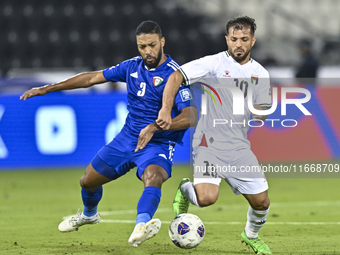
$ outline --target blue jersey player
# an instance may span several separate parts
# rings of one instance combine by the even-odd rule
[[[113,67],[100,71],[82,73],[61,82],[32,89],[24,93],[20,98],[25,100],[30,97],[44,95],[49,92],[87,87],[108,81],[117,81],[126,82],[128,95],[128,115],[124,126],[120,133],[108,144],[103,147],[95,156],[86,169],[85,175],[81,177],[80,182],[82,188],[81,193],[84,206],[83,212],[67,218],[59,224],[60,232],[70,232],[76,230],[84,224],[94,224],[99,222],[101,218],[97,211],[97,206],[102,196],[102,185],[123,176],[132,168],[137,167],[137,177],[143,181],[144,189],[137,206],[137,212],[136,225],[129,239],[131,245],[136,247],[146,240],[156,235],[160,229],[161,223],[159,219],[152,219],[160,201],[162,183],[166,181],[171,175],[172,159],[175,143],[180,143],[187,128],[196,125],[197,119],[197,109],[192,105],[192,97],[188,88],[182,87],[176,95],[174,107],[172,112],[173,118],[170,130],[164,132],[155,122],[162,105],[162,97],[164,88],[168,78],[179,66],[169,55],[165,55],[163,49],[165,40],[157,23],[150,21],[145,21],[138,26],[136,32],[137,46],[141,56],[127,60]]]

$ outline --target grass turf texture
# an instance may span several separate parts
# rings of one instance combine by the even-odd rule
[[[137,248],[131,247],[127,241],[133,229],[137,202],[143,190],[143,184],[136,178],[134,170],[120,179],[105,185],[103,198],[98,208],[104,221],[96,225],[87,225],[80,228],[78,232],[68,233],[60,233],[57,228],[63,217],[76,213],[78,208],[82,210],[79,181],[84,169],[23,171],[0,172],[0,254],[117,254],[121,255],[138,254],[215,254],[255,254],[240,241],[240,234],[245,225],[248,204],[242,196],[235,196],[226,183],[221,182],[220,197],[215,205],[205,208],[190,206],[189,212],[196,214],[205,222],[206,235],[203,241],[197,248],[189,250],[181,249],[172,244],[168,235],[168,227],[173,218],[172,209],[172,201],[180,180],[190,175],[189,166],[175,166],[172,177],[163,185],[161,202],[155,216],[163,221],[162,227],[158,235]],[[339,185],[340,179],[295,179],[273,178],[268,180],[270,187],[269,194],[272,204],[267,222],[259,235],[268,245],[274,254],[340,254],[339,242],[340,238],[339,224],[340,204]]]

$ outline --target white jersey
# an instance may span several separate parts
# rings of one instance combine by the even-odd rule
[[[250,143],[247,138],[247,134],[249,127],[248,123],[251,113],[248,107],[248,88],[252,90],[252,102],[259,105],[269,107],[271,106],[271,97],[269,75],[266,69],[262,67],[259,63],[251,58],[246,64],[241,65],[232,58],[227,51],[213,55],[204,57],[185,64],[179,69],[183,76],[185,81],[185,85],[193,84],[199,81],[202,85],[202,89],[208,92],[210,91],[211,96],[206,96],[206,114],[202,115],[202,109],[203,105],[201,105],[201,116],[196,129],[193,142],[193,148],[202,145],[215,150],[222,151],[238,150],[244,148],[250,148]],[[233,96],[230,90],[222,87],[226,85],[240,88],[244,97],[244,115],[233,115]],[[212,88],[216,91],[221,100],[221,103]],[[256,125],[253,121],[250,125]]]

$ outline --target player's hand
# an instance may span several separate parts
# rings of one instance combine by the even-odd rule
[[[156,119],[156,124],[161,128],[164,130],[168,130],[170,128],[172,121],[171,116],[171,112],[162,108],[159,112],[158,117],[157,121]]]
[[[21,96],[20,95],[20,100],[25,100],[32,97],[37,96],[41,96],[46,94],[46,92],[45,87],[36,87],[38,88],[33,88],[27,91]]]
[[[153,124],[150,124],[140,131],[140,133],[138,139],[137,145],[135,149],[135,153],[136,152],[139,150],[144,148],[151,139],[156,131],[160,129],[157,125],[156,123],[151,123]]]
[[[265,115],[259,115],[252,113],[252,119],[256,121],[256,122],[260,122],[261,121],[257,121],[255,120],[260,120],[264,121],[265,120],[267,116]],[[259,106],[261,105],[256,104],[252,106],[257,110],[266,110],[266,108]]]

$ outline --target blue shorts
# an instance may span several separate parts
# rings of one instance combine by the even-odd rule
[[[97,172],[112,180],[116,179],[130,171],[133,168],[137,166],[137,171],[136,175],[140,180],[146,167],[152,164],[158,165],[165,169],[170,179],[172,172],[172,160],[175,142],[166,143],[154,141],[151,140],[143,149],[136,152],[134,152],[138,141],[139,140],[121,131],[111,142],[100,149],[91,162],[92,165]]]

